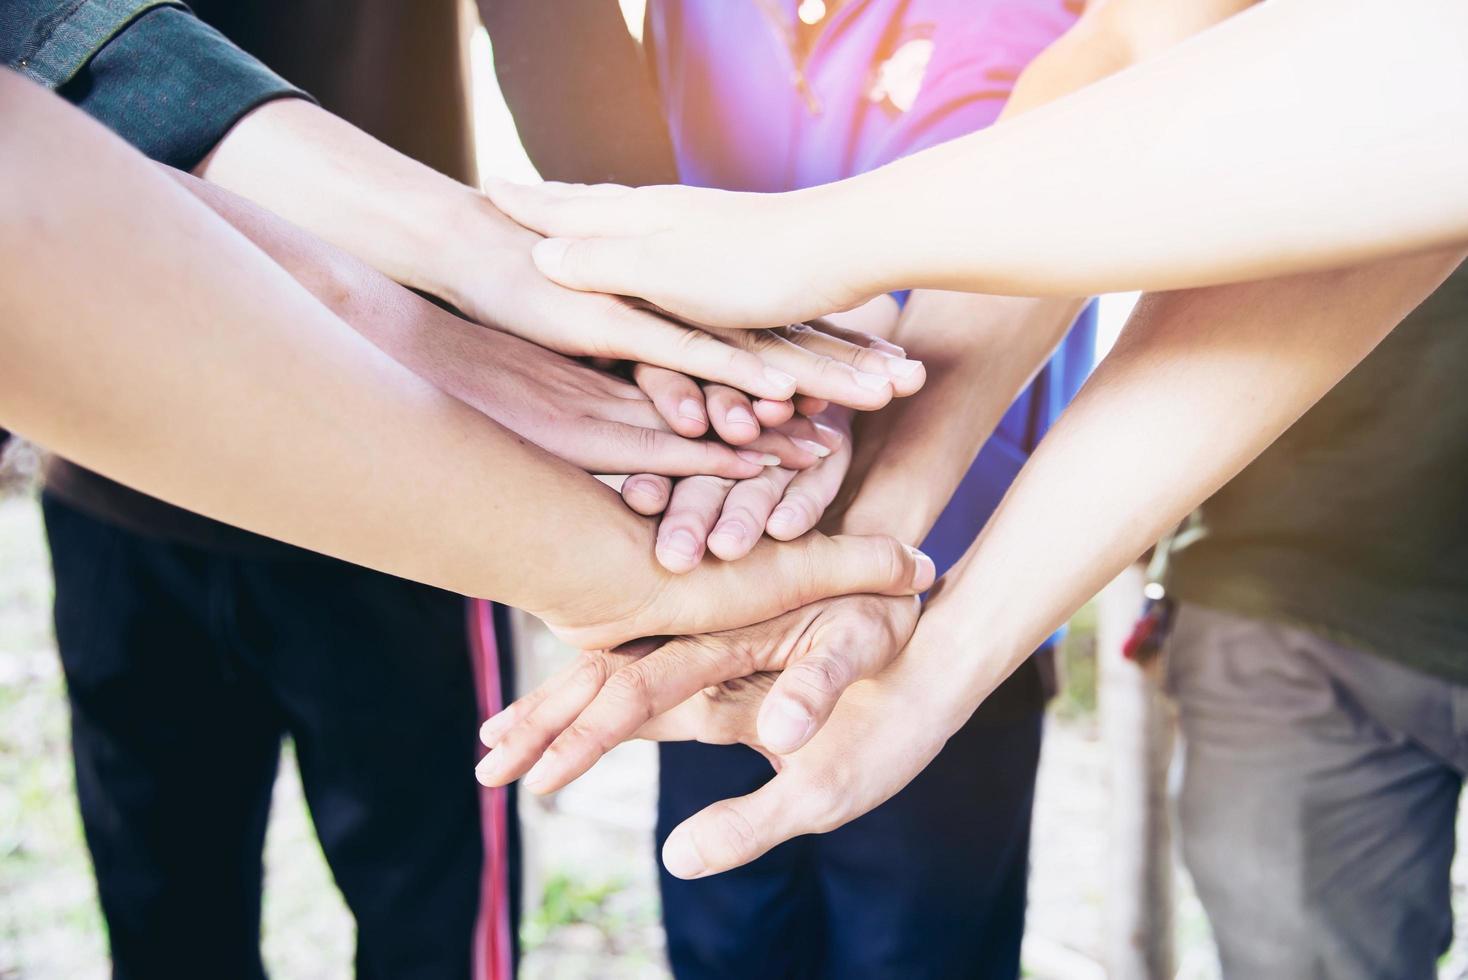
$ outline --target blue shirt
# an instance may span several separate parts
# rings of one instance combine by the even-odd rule
[[[774,193],[842,179],[992,124],[1026,64],[1074,22],[1079,5],[1057,0],[847,0],[829,13],[809,49],[802,52],[798,39],[797,0],[649,0],[646,40],[663,100],[682,181],[694,185]],[[1094,307],[1086,309],[1048,364],[1010,408],[922,545],[942,573],[966,550],[1045,431],[1081,386],[1094,360]]]

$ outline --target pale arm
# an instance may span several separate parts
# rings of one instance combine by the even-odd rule
[[[663,852],[672,873],[689,878],[743,864],[788,837],[836,827],[886,800],[924,767],[985,696],[1046,636],[1150,544],[1251,461],[1358,362],[1458,265],[1463,253],[1455,251],[1279,280],[1150,296],[1139,307],[1115,348],[1038,449],[969,553],[940,583],[906,651],[884,673],[850,688],[827,723],[804,748],[784,758],[780,775],[756,793],[709,807],[676,830]]]
[[[784,400],[796,391],[865,409],[878,408],[894,396],[894,374],[862,378],[852,369],[767,332],[711,334],[676,323],[616,297],[579,295],[544,279],[531,264],[530,250],[539,237],[503,216],[481,193],[414,161],[316,105],[300,99],[278,99],[257,108],[240,119],[195,169],[198,175],[255,202],[368,263],[395,280],[444,299],[476,321],[498,327],[564,354],[642,361],[723,383],[761,398]],[[683,435],[701,435],[703,426],[677,429]]]
[[[1082,300],[1066,298],[1023,298],[919,289],[912,294],[892,339],[926,364],[929,379],[921,395],[859,420],[854,472],[840,526],[848,530],[879,529],[916,544],[927,534],[978,452],[1017,395],[1043,365],[1085,304]],[[1163,51],[1251,5],[1255,0],[1104,0],[1091,3],[1073,26],[1032,61],[1021,74],[998,122],[1005,123]]]
[[[879,291],[911,286],[1032,295],[1085,295],[1112,290],[1180,288],[1344,266],[1383,256],[1442,246],[1468,238],[1468,76],[1468,7],[1453,0],[1273,0],[1231,18],[1165,53],[1029,114],[843,182],[787,195],[755,195],[661,187],[612,194],[496,185],[490,196],[512,217],[556,239],[536,246],[536,261],[547,274],[568,286],[639,295],[699,322],[750,326],[846,308]],[[782,229],[777,246],[761,236],[772,228]]]
[[[550,456],[412,374],[335,317],[234,229],[113,136],[54,97],[6,71],[0,74],[0,106],[8,123],[0,139],[0,256],[0,422],[97,471],[213,517],[345,559],[465,593],[501,599],[535,612],[573,641],[597,645],[655,632],[697,631],[756,620],[832,592],[921,588],[932,565],[889,540],[828,539],[762,548],[749,572],[711,566],[675,582],[652,559],[652,528],[593,478]]]
[[[550,751],[534,771],[536,789],[555,788],[585,769],[604,750],[632,734],[642,720],[700,690],[719,690],[716,698],[697,697],[647,734],[663,737],[727,738],[732,730],[752,740],[756,725],[752,716],[741,725],[727,725],[728,703],[717,684],[759,669],[770,692],[761,706],[743,683],[741,705],[758,707],[758,743],[776,752],[793,752],[825,721],[846,686],[887,666],[905,644],[914,626],[910,604],[845,598],[721,636],[691,637],[645,656],[583,659],[579,682],[557,677],[486,726],[484,737],[496,750],[480,774],[495,783],[525,771],[539,752]],[[906,346],[927,365],[928,381],[921,393],[859,420],[853,474],[826,520],[829,526],[852,531],[879,531],[916,545],[927,535],[976,455],[1015,397],[1048,357],[1082,306],[1081,300],[1015,298],[919,289],[912,296],[894,328],[877,331]],[[1247,5],[1248,0],[1113,0],[1090,7],[1074,26],[1025,69],[1003,117],[1026,111],[1166,47]],[[707,477],[682,483],[669,506],[666,482],[639,478],[627,485],[652,501],[644,513],[669,508],[659,533],[709,534],[724,495],[709,496]],[[807,517],[799,531],[814,525],[835,493],[822,480],[824,470],[837,463],[836,480],[844,473],[851,450],[843,438],[838,454],[790,483],[780,506]],[[750,524],[763,525],[775,501],[767,495]],[[743,515],[732,499],[724,503],[724,524]],[[877,313],[875,303],[844,316]],[[772,518],[769,533],[785,538]],[[553,687],[555,701],[542,703]]]

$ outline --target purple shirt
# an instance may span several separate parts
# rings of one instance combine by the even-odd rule
[[[693,185],[770,192],[790,190],[845,178],[992,124],[1028,62],[1074,23],[1080,4],[1056,0],[846,0],[825,16],[819,35],[803,57],[797,52],[798,0],[648,0],[646,40],[663,99],[682,181]],[[1089,372],[1094,350],[1094,317],[1089,309],[1033,384],[1020,396],[975,462],[924,545],[941,572],[966,549],[1037,442]]]

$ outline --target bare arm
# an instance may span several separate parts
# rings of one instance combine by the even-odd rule
[[[878,677],[850,687],[828,722],[804,748],[784,758],[780,775],[753,795],[713,805],[680,827],[665,846],[664,859],[672,872],[689,878],[742,864],[790,836],[833,828],[887,799],[924,767],[979,703],[1050,632],[1157,538],[1251,461],[1362,358],[1455,268],[1464,255],[1456,250],[1271,281],[1147,296],[1114,349],[1033,456],[969,553],[939,584],[904,655]]]
[[[677,627],[694,632],[759,619],[813,599],[828,584],[837,592],[920,588],[931,578],[931,564],[888,540],[847,538],[765,547],[746,572],[711,565],[674,582],[652,559],[652,529],[594,479],[538,449],[423,381],[360,337],[230,226],[121,142],[54,97],[8,72],[0,73],[0,106],[7,121],[0,154],[0,331],[0,420],[92,469],[208,515],[342,558],[466,593],[502,599],[541,615],[573,641],[598,645]]]
[[[686,638],[643,657],[608,659],[589,655],[607,689],[556,678],[486,727],[485,737],[496,749],[481,776],[496,783],[524,773],[542,750],[548,757],[535,768],[537,789],[553,789],[583,771],[602,751],[634,733],[644,718],[683,701],[689,694],[758,670],[774,681],[758,715],[758,741],[773,752],[794,752],[824,722],[847,685],[884,669],[907,643],[915,624],[911,603],[845,597],[766,623],[723,634]],[[1015,397],[1044,362],[1080,310],[1081,300],[1018,298],[919,289],[912,296],[894,330],[881,330],[925,362],[929,379],[922,392],[858,421],[854,470],[827,523],[851,531],[890,533],[913,545],[925,538],[975,457]],[[1090,7],[1073,28],[1026,68],[1004,113],[1007,119],[1162,50],[1248,4],[1246,0],[1112,0]],[[683,482],[668,502],[666,480],[646,513],[668,506],[661,533],[687,528],[694,536],[738,522],[751,526],[785,537],[772,515],[786,508],[807,517],[796,532],[814,525],[835,494],[852,452],[846,439],[837,454],[788,484],[760,490],[761,476],[737,502],[732,489],[727,500],[708,477]],[[706,738],[696,714],[690,725],[664,725],[655,735]],[[875,303],[846,316],[877,313]],[[650,482],[640,479],[627,485],[637,490]]]
[[[767,332],[712,335],[662,317],[619,298],[578,294],[548,281],[533,268],[529,250],[539,238],[500,213],[482,194],[406,157],[320,107],[299,99],[282,99],[264,104],[243,117],[196,168],[196,174],[263,206],[370,264],[395,280],[448,300],[473,320],[498,327],[564,354],[625,359],[658,365],[731,386],[763,399],[786,400],[796,391],[863,409],[879,408],[895,395],[893,385],[864,386],[854,369]],[[701,435],[702,428],[679,428],[681,435]]]
[[[259,206],[218,186],[165,166],[163,170],[263,250],[334,313],[385,352],[436,387],[456,397],[544,449],[590,472],[612,474],[643,470],[679,476],[703,473],[742,479],[759,475],[765,468],[717,441],[688,439],[671,432],[648,398],[634,385],[499,330],[483,327],[454,315],[397,284],[359,260]]]
[[[863,475],[841,525],[848,530],[880,528],[916,544],[928,533],[970,464],[1015,397],[1043,365],[1084,305],[1080,300],[1065,298],[1017,298],[927,290],[914,291],[893,339],[927,365],[928,381],[921,395],[858,422],[856,473]],[[1074,25],[1025,67],[998,121],[1007,122],[1154,56],[1254,4],[1255,0],[1102,0],[1090,3]],[[1089,153],[1078,165],[1089,170]]]
[[[1121,289],[1170,289],[1337,267],[1453,243],[1468,237],[1468,120],[1468,8],[1454,0],[1272,0],[1205,31],[1176,48],[1036,111],[843,182],[786,195],[757,195],[664,187],[612,192],[494,186],[490,195],[510,216],[555,239],[536,246],[536,261],[549,276],[571,287],[638,295],[702,323],[753,326],[846,308],[879,291],[912,286],[1033,295],[1083,295]],[[773,227],[783,229],[777,246],[754,236]]]

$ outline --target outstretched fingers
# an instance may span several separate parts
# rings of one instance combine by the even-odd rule
[[[618,669],[646,654],[648,644],[631,644],[619,651],[594,651],[582,653],[576,660],[533,692],[490,719],[481,727],[481,740],[491,746],[491,751],[476,767],[476,778],[487,787],[504,785],[520,777],[536,762],[551,743],[592,701]]]
[[[613,673],[588,705],[559,732],[524,778],[523,785],[532,792],[547,793],[560,788],[586,772],[610,749],[635,735],[641,727],[659,715],[681,704],[704,688],[750,672],[751,666],[732,644],[719,636],[675,638],[649,655]]]

